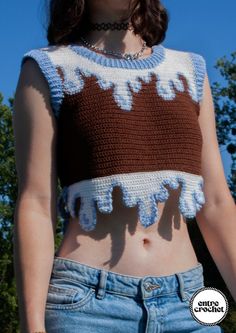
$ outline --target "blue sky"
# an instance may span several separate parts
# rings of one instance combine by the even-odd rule
[[[218,71],[214,67],[217,59],[225,55],[229,57],[231,52],[236,51],[235,35],[236,27],[235,15],[236,9],[236,0],[216,0],[212,1],[200,0],[195,1],[183,0],[163,0],[163,3],[166,7],[170,15],[169,27],[167,32],[166,39],[163,43],[164,46],[181,50],[196,52],[202,54],[206,61],[210,83],[217,81],[223,82]],[[41,47],[47,45],[45,25],[46,21],[45,16],[45,2],[48,0],[31,0],[19,1],[13,0],[8,2],[4,1],[0,1],[0,40],[1,50],[0,73],[0,90],[4,95],[6,104],[8,97],[13,96],[19,74],[21,57],[27,51],[33,48]],[[221,152],[226,176],[228,174],[231,161],[223,146]]]

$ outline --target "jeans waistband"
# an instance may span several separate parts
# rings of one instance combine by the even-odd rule
[[[102,296],[105,291],[106,291],[137,298],[147,298],[155,296],[175,293],[180,291],[181,295],[184,295],[184,291],[196,286],[201,286],[204,284],[203,273],[203,266],[199,261],[196,266],[188,270],[169,275],[159,276],[146,275],[142,277],[122,274],[90,266],[81,262],[66,258],[60,257],[55,255],[52,270],[52,278],[62,278],[76,282],[85,284],[94,288],[95,290],[97,287]]]

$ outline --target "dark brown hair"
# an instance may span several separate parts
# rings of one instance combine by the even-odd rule
[[[86,0],[50,0],[49,7],[49,21],[47,25],[47,39],[49,45],[59,45],[78,42],[78,35],[86,30],[88,20],[86,20],[88,10],[86,4]],[[127,19],[130,19],[134,29],[134,33],[140,35],[150,48],[153,44],[159,44],[165,39],[166,31],[168,27],[169,15],[166,9],[159,0],[132,0],[130,4],[131,13]]]

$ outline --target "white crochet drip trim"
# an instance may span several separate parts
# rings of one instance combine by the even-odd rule
[[[203,177],[200,175],[192,174],[187,172],[171,170],[163,170],[165,171],[144,172],[140,172],[120,174],[116,174],[108,176],[95,178],[87,180],[83,180],[63,188],[62,196],[68,211],[71,216],[76,218],[75,209],[75,200],[80,197],[81,203],[79,213],[79,222],[82,228],[87,231],[93,230],[97,224],[96,213],[96,202],[100,213],[110,213],[113,209],[112,195],[113,187],[118,186],[122,189],[123,194],[122,198],[125,206],[130,207],[138,206],[138,213],[141,224],[145,227],[147,227],[155,222],[159,216],[157,202],[163,202],[167,200],[169,196],[168,190],[164,185],[169,185],[171,189],[176,189],[182,184],[179,200],[179,210],[186,218],[193,218],[205,202],[205,198],[203,190]]]
[[[190,53],[173,49],[163,48],[164,56],[162,61],[152,68],[143,68],[131,69],[116,67],[103,66],[95,62],[67,47],[56,49],[53,52],[47,51],[47,48],[44,49],[51,61],[55,65],[59,66],[63,72],[65,80],[63,86],[65,92],[71,95],[82,91],[84,87],[84,82],[83,75],[87,77],[96,76],[100,88],[104,90],[111,88],[113,89],[113,97],[118,106],[122,109],[128,111],[132,110],[133,98],[133,92],[138,93],[142,87],[142,82],[148,83],[152,79],[152,75],[156,75],[156,89],[159,96],[166,100],[173,100],[176,96],[174,87],[180,92],[184,91],[183,83],[180,79],[179,75],[183,75],[186,79],[188,83],[188,91],[193,101],[198,102],[198,83],[196,79],[196,75]]]

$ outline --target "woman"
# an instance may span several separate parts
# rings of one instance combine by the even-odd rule
[[[137,332],[221,332],[220,325],[204,326],[192,318],[190,311],[190,299],[193,293],[204,286],[202,265],[198,261],[188,234],[186,219],[195,216],[210,252],[232,295],[236,299],[235,279],[236,275],[234,242],[235,236],[235,206],[227,185],[217,142],[212,98],[204,60],[200,55],[164,48],[161,43],[164,39],[168,23],[168,14],[159,1],[141,0],[137,1],[87,0],[64,1],[55,0],[51,2],[48,34],[49,47],[29,51],[24,57],[14,103],[14,125],[19,191],[15,216],[15,262],[22,332]],[[59,203],[59,208],[67,223],[62,243],[54,254],[54,239],[56,228],[56,187],[57,175],[63,188]]]

